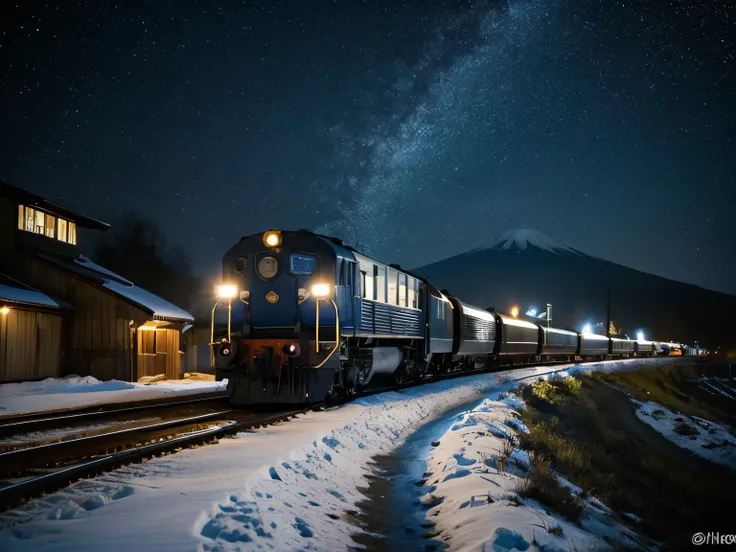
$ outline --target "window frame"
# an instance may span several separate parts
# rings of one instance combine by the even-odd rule
[[[295,276],[311,276],[317,272],[318,266],[318,256],[314,255],[304,252],[297,251],[293,251],[289,254],[288,263],[288,271],[290,275]],[[292,257],[297,256],[307,258],[307,257],[312,259],[314,264],[310,273],[294,273],[292,270]]]

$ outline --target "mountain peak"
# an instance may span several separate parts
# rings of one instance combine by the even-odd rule
[[[529,246],[548,251],[557,254],[562,251],[577,253],[577,251],[558,242],[550,238],[538,230],[522,228],[507,231],[494,241],[489,247],[489,249],[501,251],[510,250],[514,245],[517,250],[526,250]]]

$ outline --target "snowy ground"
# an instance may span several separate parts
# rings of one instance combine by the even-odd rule
[[[637,406],[636,414],[639,419],[650,426],[670,441],[696,454],[701,457],[730,468],[736,470],[736,433],[727,426],[695,416],[688,416],[668,409],[657,403],[651,402],[643,402],[630,398]]]
[[[450,550],[527,550],[532,544],[543,550],[591,550],[608,549],[602,537],[625,544],[637,541],[637,537],[614,519],[611,510],[592,497],[584,499],[586,512],[579,526],[566,521],[563,517],[534,500],[519,497],[516,491],[530,468],[530,459],[528,453],[515,447],[499,472],[498,457],[508,439],[515,439],[519,432],[529,432],[514,412],[523,404],[512,392],[496,394],[496,400],[487,399],[473,409],[457,416],[428,458],[428,488],[422,502],[428,505],[437,504],[427,511],[427,519],[435,521],[439,539],[449,538]],[[570,488],[574,495],[580,495],[581,490],[558,475],[559,484]]]
[[[530,368],[499,374],[486,374],[451,380],[367,398],[326,412],[311,413],[284,424],[238,435],[214,446],[185,450],[178,454],[150,460],[144,464],[128,466],[38,500],[0,517],[0,548],[4,550],[101,550],[112,551],[177,549],[222,550],[232,549],[309,550],[344,550],[353,544],[351,536],[359,530],[344,519],[343,513],[365,498],[357,489],[365,485],[366,463],[375,455],[391,452],[410,434],[451,407],[478,402],[492,392],[555,372],[632,369],[643,364],[672,363],[672,359],[638,359],[582,365]]]
[[[79,408],[105,404],[151,400],[174,395],[181,396],[226,390],[227,381],[198,381],[194,380],[160,381],[150,385],[113,380],[104,382],[90,376],[69,376],[61,378],[48,378],[40,381],[0,384],[0,417],[26,413]]]

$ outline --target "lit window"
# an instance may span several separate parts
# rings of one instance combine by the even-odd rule
[[[54,238],[56,237],[56,217],[52,215],[45,214],[45,234],[47,237]]]
[[[376,296],[376,300],[382,302],[386,301],[385,293],[386,289],[385,287],[386,277],[385,278],[386,271],[385,267],[379,267],[374,267],[375,274]]]
[[[31,208],[26,208],[25,221],[25,230],[33,233],[34,229],[35,210]]]
[[[413,308],[417,308],[416,299],[416,292],[415,290],[417,281],[413,278],[409,277],[408,280],[407,290],[407,294],[408,299],[407,306]]]
[[[57,230],[58,230],[57,234],[57,238],[61,241],[66,242],[67,240],[67,222],[65,219],[57,218],[58,225]]]
[[[34,232],[40,234],[44,234],[45,220],[45,214],[40,211],[35,211]]]
[[[290,273],[294,275],[308,275],[314,272],[316,261],[315,257],[308,255],[292,254],[289,261]]]
[[[407,306],[407,275],[403,274],[399,274],[398,302],[398,305],[403,307]]]
[[[374,274],[369,274],[364,272],[364,292],[363,296],[368,299],[373,300],[375,299],[374,286]]]
[[[398,272],[394,269],[388,268],[387,287],[387,303],[393,305],[397,305],[398,287]]]
[[[43,235],[50,238],[57,239],[61,241],[76,245],[76,227],[75,223],[69,221],[37,209],[27,206],[19,205],[18,210],[18,228],[30,232]]]

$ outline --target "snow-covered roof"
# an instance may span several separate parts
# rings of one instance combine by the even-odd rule
[[[189,313],[156,295],[136,286],[131,282],[119,275],[95,263],[81,255],[73,261],[80,266],[97,273],[102,281],[103,287],[139,306],[149,311],[153,314],[154,319],[162,319],[193,322],[195,318]]]
[[[0,274],[1,279],[0,282],[0,302],[4,302],[46,307],[58,309],[63,307],[66,308],[67,304],[61,304],[47,295],[35,289]]]
[[[514,229],[506,232],[490,244],[489,248],[503,251],[508,250],[515,246],[519,250],[524,250],[530,246],[545,250],[557,254],[561,251],[565,251],[575,253],[579,252],[558,242],[548,237],[541,232],[533,229]]]

